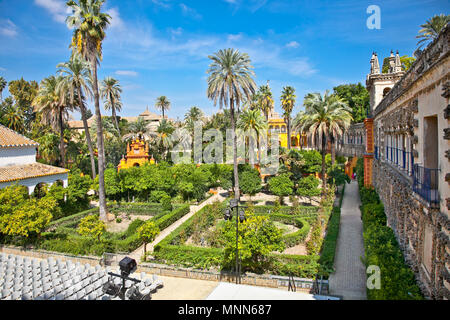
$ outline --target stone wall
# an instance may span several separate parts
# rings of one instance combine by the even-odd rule
[[[432,299],[450,299],[449,255],[450,241],[448,234],[450,223],[446,215],[441,213],[438,209],[432,209],[417,195],[413,192],[411,179],[389,164],[375,159],[373,167],[373,177],[374,185],[384,205],[389,227],[393,229],[406,261],[414,272],[419,285],[425,296]],[[431,257],[431,270],[427,270],[423,262],[424,238],[424,231],[427,226],[431,228],[432,232]]]

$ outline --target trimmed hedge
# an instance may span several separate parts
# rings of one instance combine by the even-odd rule
[[[158,214],[164,211],[162,203],[147,203],[143,202],[133,203],[121,202],[116,204],[114,203],[108,204],[110,212],[113,213],[120,212],[132,214],[149,215],[153,216]],[[181,204],[173,204],[173,208],[176,209],[185,205]]]
[[[156,245],[152,254],[156,260],[166,264],[188,267],[207,269],[214,267],[220,267],[223,260],[224,250],[220,248],[212,248],[198,247],[180,244],[180,238],[186,239],[191,236],[193,229],[191,226],[198,216],[203,214],[213,205],[208,205],[203,208],[181,225],[162,241]],[[270,262],[266,271],[276,275],[293,275],[299,277],[313,278],[319,270],[319,255],[305,256],[282,254],[270,254],[269,257]],[[270,220],[297,225],[301,229],[296,232],[283,237],[287,245],[293,246],[305,239],[309,231],[310,226],[303,216],[298,216],[279,214],[269,214]],[[221,202],[221,207],[225,206],[227,202]]]
[[[160,218],[156,220],[155,219],[155,223],[159,228],[161,232],[163,230],[178,220],[185,215],[190,212],[190,206],[188,205],[184,205],[174,210],[173,210],[168,214],[164,215]]]
[[[345,192],[345,185],[344,183],[339,202],[339,207],[333,207],[327,226],[327,230],[326,235],[323,241],[319,262],[322,275],[329,277],[330,273],[334,272],[334,262],[336,251],[338,236],[339,236],[340,224],[341,209],[344,196]]]
[[[97,213],[99,212],[99,208],[93,208],[88,210],[84,211],[56,220],[52,222],[48,225],[47,229],[51,229],[56,228],[61,226],[65,226],[65,227],[73,225],[73,223],[77,223],[84,217],[90,214]]]
[[[106,232],[100,242],[78,235],[75,229],[80,220],[85,216],[89,214],[97,213],[99,209],[96,208],[52,222],[56,232],[45,233],[43,236],[44,241],[39,244],[39,247],[46,250],[73,254],[78,255],[95,255],[99,256],[106,252],[131,252],[143,244],[136,231],[138,227],[142,225],[144,221],[137,219],[132,222],[125,231],[118,233],[112,233]],[[150,219],[154,220],[159,229],[163,230],[189,212],[190,205],[182,205],[172,211],[162,211]],[[143,204],[142,207],[147,207]]]
[[[319,210],[319,207],[300,206],[298,207],[284,206],[280,206],[279,209],[279,214],[292,215],[310,215],[317,214]],[[264,215],[268,214],[270,209],[270,215],[275,214],[274,211],[276,211],[276,206],[271,206],[266,205],[262,206],[253,206],[255,214],[257,215],[264,214]],[[296,213],[292,214],[292,212]]]
[[[381,281],[381,289],[367,289],[367,298],[370,300],[400,300],[423,299],[421,292],[416,282],[415,277],[413,272],[405,262],[403,254],[398,244],[393,230],[386,225],[386,217],[383,206],[377,193],[374,189],[365,188],[359,180],[359,186],[362,205],[361,208],[363,224],[363,233],[365,253],[365,263],[366,267],[373,265],[380,267]],[[364,174],[362,162],[358,161],[357,170],[360,179]]]

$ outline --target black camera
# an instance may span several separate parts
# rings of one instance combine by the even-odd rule
[[[124,257],[119,263],[119,265],[122,275],[128,276],[136,270],[137,266],[136,260],[129,257]]]

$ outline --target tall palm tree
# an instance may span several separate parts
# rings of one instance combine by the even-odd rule
[[[157,135],[156,134],[148,129],[148,125],[149,121],[144,119],[143,117],[138,117],[137,121],[131,123],[128,128],[128,133],[122,137],[122,141],[127,141],[134,138],[139,137],[141,137],[147,140],[149,140],[153,137]]]
[[[261,162],[260,154],[260,150],[259,139],[261,133],[267,131],[268,124],[265,118],[262,114],[260,110],[256,109],[245,108],[239,116],[237,123],[237,127],[245,131],[252,130],[256,133],[257,146],[258,154],[258,162]]]
[[[195,122],[199,121],[201,120],[203,116],[203,112],[202,111],[199,107],[193,106],[188,111],[185,115],[184,120],[185,118],[185,122],[184,124],[187,129],[192,133],[194,132]]]
[[[422,29],[419,30],[419,34],[416,38],[420,39],[417,44],[418,45],[420,44],[419,49],[427,42],[432,41],[437,38],[440,32],[450,21],[450,15],[441,14],[434,16],[430,19],[426,21],[426,23],[421,25]]]
[[[201,119],[203,116],[204,115],[202,111],[199,107],[194,106],[189,109],[189,110],[185,115],[185,121],[193,121],[193,122],[201,120]]]
[[[291,114],[295,105],[296,97],[294,88],[290,86],[287,86],[283,88],[283,89],[281,97],[281,104],[284,111],[284,117],[287,123],[288,147],[289,151],[291,148]]]
[[[6,110],[4,117],[6,121],[5,123],[7,127],[15,131],[19,132],[23,132],[25,127],[24,126],[24,118],[23,114],[19,108],[11,105]]]
[[[171,105],[171,104],[167,97],[165,96],[161,96],[157,98],[155,105],[156,108],[162,111],[162,116],[164,120],[165,118],[165,114],[164,116],[165,111],[169,110]]]
[[[4,78],[0,76],[0,103],[3,102],[2,93],[5,88],[6,88],[7,82]]]
[[[164,155],[167,160],[169,148],[170,149],[173,145],[173,141],[174,142],[171,136],[175,129],[170,122],[165,119],[163,119],[157,129],[156,134],[154,138],[154,143],[160,151],[161,155]]]
[[[268,121],[270,111],[273,109],[274,103],[271,90],[268,84],[260,86],[258,94],[258,100],[261,110],[263,111],[267,121]]]
[[[219,100],[220,109],[224,105],[229,107],[230,111],[233,141],[234,184],[235,192],[235,199],[239,199],[239,187],[237,157],[237,142],[235,130],[236,125],[235,120],[235,105],[238,109],[240,105],[244,100],[250,100],[256,89],[256,85],[252,77],[254,73],[249,56],[245,53],[241,53],[237,50],[231,48],[220,50],[208,58],[212,60],[207,73],[209,73],[207,95],[209,99],[213,100],[215,106]]]
[[[55,131],[59,131],[60,137],[60,156],[61,166],[65,168],[65,155],[64,132],[64,123],[68,118],[68,111],[73,110],[73,106],[69,103],[68,94],[61,93],[61,91],[67,89],[60,84],[63,80],[63,76],[52,76],[49,77],[42,80],[39,87],[38,93],[33,102],[33,105],[37,112],[41,112],[44,123],[49,124]]]
[[[312,137],[313,142],[317,139],[321,142],[322,152],[322,178],[324,189],[326,188],[325,167],[326,143],[332,139],[343,134],[343,131],[349,127],[352,119],[351,110],[345,101],[336,95],[330,95],[328,90],[323,96],[319,93],[311,93],[306,95],[304,101],[305,111],[299,113],[294,121],[294,127],[300,132],[308,130]],[[332,143],[331,147],[332,157],[334,148]]]
[[[94,151],[90,132],[87,120],[86,109],[84,101],[84,97],[88,98],[93,96],[90,85],[90,70],[89,72],[90,65],[77,52],[73,52],[71,57],[68,62],[58,64],[57,66],[59,74],[63,76],[61,83],[66,89],[61,91],[63,93],[67,92],[69,96],[69,100],[72,105],[77,105],[81,114],[88,147],[90,155],[92,178],[95,179],[96,175],[96,167]]]
[[[114,119],[114,123],[119,133],[119,139],[120,137],[120,130],[118,120],[117,121],[116,111],[121,111],[122,106],[121,97],[120,95],[122,91],[121,87],[118,80],[114,78],[110,77],[106,77],[101,84],[100,90],[101,96],[105,101],[104,108],[107,110],[111,110],[112,114],[112,118]]]
[[[105,31],[110,22],[111,16],[101,11],[103,5],[106,0],[71,0],[66,3],[72,10],[72,15],[66,18],[66,22],[69,28],[74,28],[72,39],[71,47],[82,55],[84,59],[90,62],[93,93],[94,97],[97,131],[98,163],[99,185],[99,215],[101,220],[107,221],[107,212],[105,188],[104,176],[105,164],[104,147],[99,96],[97,72],[97,65],[102,57],[102,42],[106,36]]]

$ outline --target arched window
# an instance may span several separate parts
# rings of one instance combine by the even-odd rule
[[[391,89],[390,87],[386,87],[383,91],[383,97],[384,97],[388,94]]]
[[[286,126],[282,126],[281,128],[281,132],[284,133],[286,133]]]

